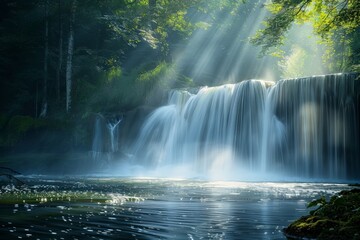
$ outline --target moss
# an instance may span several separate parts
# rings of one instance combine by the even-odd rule
[[[310,238],[315,238],[319,236],[322,232],[327,230],[332,232],[334,228],[340,224],[340,222],[329,219],[323,218],[316,216],[309,215],[309,216],[302,217],[298,220],[293,223],[286,229],[286,233],[293,236],[305,237]]]
[[[324,198],[321,198],[310,203],[310,207],[314,206],[314,203],[320,203],[318,209],[311,211],[310,215],[302,217],[291,224],[284,230],[285,235],[291,238],[305,238],[328,239],[360,239],[360,189],[355,189],[348,191],[343,191],[331,198],[329,202],[324,202]]]

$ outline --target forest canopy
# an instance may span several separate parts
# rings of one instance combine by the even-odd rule
[[[299,24],[304,24],[308,23],[312,26],[314,33],[321,37],[321,43],[328,47],[325,58],[332,62],[330,68],[335,71],[359,71],[360,47],[359,39],[360,13],[360,0],[274,0],[266,5],[271,14],[266,20],[264,29],[258,31],[256,36],[252,40],[253,43],[262,47],[264,52],[269,52],[274,47],[284,44],[286,41],[286,34],[294,23]]]
[[[30,1],[26,0],[1,0],[0,29],[2,33],[0,40],[1,106],[1,112],[6,112],[11,115],[18,114],[30,115],[35,117],[53,115],[66,112],[100,111],[97,106],[107,106],[108,101],[113,101],[109,110],[116,105],[121,110],[130,109],[144,103],[150,90],[162,79],[159,74],[170,74],[180,86],[190,84],[190,79],[172,71],[171,54],[172,47],[187,39],[195,29],[205,29],[215,23],[220,10],[227,13],[238,7],[243,1],[205,1],[127,0],[117,1],[61,0],[57,1],[45,0]]]
[[[161,98],[168,89],[218,84],[252,78],[264,77],[271,70],[275,78],[359,70],[359,20],[360,5],[359,0],[275,0],[271,1],[219,0],[170,1],[166,0],[33,0],[3,0],[0,6],[0,74],[1,114],[8,116],[22,115],[34,117],[61,119],[65,117],[85,116],[92,112],[128,111],[144,104],[159,104]],[[300,25],[310,26],[310,32],[301,31],[301,39],[295,33]],[[320,37],[313,43],[307,40],[307,36],[312,34]],[[261,60],[257,59],[260,47],[264,50]],[[315,60],[325,67],[321,70],[316,64],[312,64]]]

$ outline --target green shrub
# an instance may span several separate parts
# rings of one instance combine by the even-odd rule
[[[47,125],[47,121],[43,119],[36,119],[29,116],[16,115],[16,116],[11,117],[9,121],[4,130],[5,134],[6,133],[2,143],[6,145],[13,145],[15,144],[25,136],[29,131],[37,129],[43,127]]]

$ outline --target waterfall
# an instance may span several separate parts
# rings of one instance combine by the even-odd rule
[[[107,120],[102,114],[96,114],[94,121],[93,136],[92,141],[91,156],[93,160],[103,160],[108,161],[112,159],[112,154],[116,153],[119,149],[118,144],[118,128],[123,118],[124,117],[107,117]]]
[[[122,120],[123,119],[122,117],[118,119],[111,120],[107,123],[107,127],[109,131],[110,139],[111,152],[113,153],[117,151],[118,151],[118,146],[117,142],[118,135],[117,131],[116,131],[119,124]]]
[[[225,171],[234,163],[253,170],[259,168],[259,149],[261,142],[264,106],[267,89],[267,83],[263,81],[252,80],[234,84],[229,84],[217,87],[204,87],[195,96],[183,91],[174,91],[170,93],[168,105],[159,108],[152,113],[144,124],[140,135],[134,147],[136,162],[149,167],[153,167],[173,165],[187,165],[199,172],[205,174],[209,171],[215,171],[221,167]]]
[[[265,169],[281,169],[285,172],[290,172],[298,176],[311,177],[315,176],[329,178],[346,179],[347,172],[351,172],[353,167],[359,169],[356,157],[358,156],[357,147],[359,143],[359,138],[357,112],[355,100],[360,91],[355,91],[355,74],[337,74],[332,75],[286,80],[279,81],[269,92],[267,100],[268,105],[263,146],[263,163]]]
[[[295,79],[283,80],[273,83],[257,80],[251,80],[215,87],[203,87],[195,95],[185,91],[172,91],[169,95],[168,104],[155,110],[144,123],[139,136],[132,149],[134,154],[133,163],[151,169],[163,167],[178,168],[186,166],[193,171],[204,175],[221,173],[242,175],[257,174],[277,174],[301,177],[345,179],[360,169],[357,162],[359,138],[358,122],[358,104],[356,100],[360,94],[355,86],[355,74],[336,74],[332,75]]]

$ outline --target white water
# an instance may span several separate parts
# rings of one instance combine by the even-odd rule
[[[117,142],[118,135],[117,128],[120,123],[121,123],[122,119],[122,118],[118,119],[113,120],[115,121],[110,121],[107,123],[108,131],[109,129],[110,140],[111,152],[116,152],[118,149],[118,140]]]
[[[92,159],[102,161],[104,158],[108,160],[111,158],[111,154],[116,152],[119,150],[118,137],[118,128],[123,118],[116,118],[107,120],[101,114],[97,114],[94,121],[94,127],[91,154]]]
[[[359,139],[353,131],[357,129],[356,112],[354,97],[354,77],[350,75],[331,75],[280,81],[273,85],[263,81],[254,80],[244,81],[238,84],[230,84],[217,87],[204,87],[197,94],[192,95],[185,91],[172,91],[169,97],[168,105],[159,108],[152,113],[144,124],[139,137],[133,148],[134,155],[133,163],[155,171],[165,169],[165,175],[170,176],[179,171],[186,175],[191,174],[221,178],[251,178],[251,176],[282,175],[303,177],[344,179],[348,177],[348,172],[359,168],[359,164],[353,159],[356,155],[356,145]]]
[[[344,184],[262,182],[261,183],[164,179],[152,178],[121,178],[87,177],[55,178],[48,176],[22,177],[31,186],[20,190],[15,189],[0,188],[0,200],[5,201],[12,199],[19,204],[0,204],[0,234],[3,239],[54,239],[54,234],[59,239],[216,239],[286,239],[281,230],[291,222],[310,211],[305,207],[309,201],[325,196],[328,200],[334,193],[351,188]],[[27,203],[32,200],[32,204]]]

